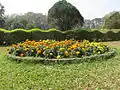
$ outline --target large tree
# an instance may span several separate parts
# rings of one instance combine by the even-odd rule
[[[84,20],[84,19],[80,13],[78,9],[77,11],[77,8],[71,4],[69,3],[65,0],[62,0],[57,2],[53,5],[54,6],[50,8],[48,12],[48,24],[50,24],[52,26],[58,28],[56,29],[65,30],[69,30],[73,28],[74,27],[80,25],[78,26],[83,26]]]
[[[104,24],[104,19],[102,18],[97,18],[90,20],[88,19],[87,21],[87,19],[83,22],[85,22],[83,27],[86,28],[96,28],[97,29],[102,28],[103,22]]]
[[[120,29],[120,12],[119,12],[113,11],[115,12],[112,12],[104,17],[105,21],[104,19],[104,28],[111,29]]]
[[[46,15],[41,14],[43,13],[37,13],[29,12],[24,14],[19,15],[17,14],[13,14],[7,17],[6,22],[6,29],[13,29],[18,28],[31,29],[37,27],[35,28],[47,29],[47,27],[43,27],[47,25],[47,19]]]
[[[4,14],[5,10],[3,5],[0,3],[0,28],[3,28],[5,23],[5,19]]]

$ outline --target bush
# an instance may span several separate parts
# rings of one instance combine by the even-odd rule
[[[60,40],[64,40],[65,38],[65,34],[61,32],[54,30],[50,30],[49,32],[45,32],[38,30],[30,32],[32,33],[32,39],[34,40],[38,40],[42,39],[40,40],[49,39]]]
[[[73,39],[78,40],[83,40],[85,39],[91,41],[109,41],[120,40],[120,32],[116,32],[110,31],[103,33],[99,31],[95,31],[79,30],[71,30],[63,32],[58,30],[53,29],[47,30],[41,30],[36,28],[34,29],[28,30],[20,29],[10,30],[10,31],[8,30],[0,29],[0,45],[12,45],[10,44],[21,42],[27,40],[25,39],[34,40],[41,40],[39,39],[43,40],[47,39],[58,40]]]
[[[5,43],[5,35],[4,31],[0,31],[0,45],[4,45]]]
[[[31,40],[32,36],[31,38],[31,32],[26,32],[23,30],[16,30],[12,32],[5,32],[5,39],[6,45],[11,45],[9,44],[17,43],[23,41],[25,41],[27,39]]]

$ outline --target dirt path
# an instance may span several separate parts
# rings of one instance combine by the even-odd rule
[[[112,47],[116,47],[119,48],[120,46],[120,41],[113,41],[109,42],[103,42],[106,44]]]

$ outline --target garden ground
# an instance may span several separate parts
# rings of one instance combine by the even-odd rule
[[[120,47],[120,41],[116,41],[118,42],[108,42],[106,43],[112,47],[117,48],[118,55],[115,57],[107,60],[90,62],[86,62],[78,64],[67,64],[65,65],[61,64],[47,65],[39,63],[35,64],[36,63],[20,62],[9,60],[7,59],[6,54],[6,49],[9,47],[0,47],[0,90],[41,90],[39,89],[48,90],[59,90],[63,89],[68,90],[92,90],[98,90],[102,89],[109,90],[111,89],[118,90],[120,89],[120,50],[119,45]]]

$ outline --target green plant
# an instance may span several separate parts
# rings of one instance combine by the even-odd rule
[[[32,41],[26,40],[26,41],[22,43],[14,44],[12,46],[8,52],[10,54],[17,56],[24,57],[28,56],[44,58],[49,59],[54,58],[52,59],[68,58],[75,58],[79,57],[78,58],[82,57],[87,56],[98,54],[102,54],[106,52],[109,52],[110,50],[110,48],[108,46],[101,43],[94,42],[90,42],[87,40],[83,40],[85,41],[81,42],[74,40],[57,41],[53,40],[47,40],[49,39],[41,41]]]
[[[84,20],[84,19],[80,13],[77,9],[76,7],[69,3],[65,0],[63,0],[56,2],[53,6],[53,7],[49,9],[48,14],[48,22],[51,26],[55,27],[60,30],[69,30],[76,26],[83,26]]]

